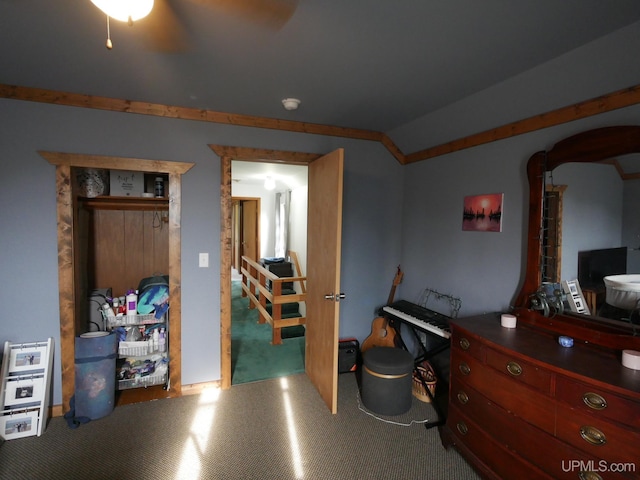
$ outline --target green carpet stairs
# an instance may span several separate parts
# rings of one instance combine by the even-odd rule
[[[241,281],[232,281],[232,385],[252,382],[304,372],[305,342],[303,326],[290,327],[282,329],[283,345],[271,345],[271,326],[267,324],[258,324],[258,309],[249,309],[249,299],[242,296]],[[290,316],[299,316],[297,303],[283,305],[283,318]]]

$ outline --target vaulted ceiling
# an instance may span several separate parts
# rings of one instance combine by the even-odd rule
[[[634,0],[411,0],[392,1],[298,0],[291,16],[278,26],[229,7],[228,0],[155,0],[159,9],[167,1],[185,30],[186,47],[174,52],[160,51],[147,41],[154,14],[129,26],[112,20],[110,26],[113,50],[106,50],[106,17],[88,0],[0,0],[0,83],[248,115],[386,132],[527,70],[618,29],[640,20],[640,2]],[[290,96],[302,100],[298,110],[286,111],[280,101]],[[244,0],[263,6],[277,0]],[[172,26],[161,25],[170,34]]]

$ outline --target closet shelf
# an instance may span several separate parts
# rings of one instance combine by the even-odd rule
[[[92,198],[82,197],[77,198],[85,208],[94,209],[117,210],[147,210],[151,211],[162,210],[168,210],[169,206],[169,198],[163,198],[129,197],[113,196],[100,196]]]

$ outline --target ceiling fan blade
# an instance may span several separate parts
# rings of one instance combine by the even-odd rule
[[[164,53],[176,53],[185,51],[189,49],[189,35],[183,23],[174,9],[168,0],[154,0],[154,6],[152,11],[147,18],[137,21],[135,25],[140,27],[143,33],[144,39],[150,49]]]
[[[277,30],[284,26],[294,13],[297,7],[298,0],[190,0],[196,3],[206,6],[212,7],[230,14],[238,16],[265,27]]]

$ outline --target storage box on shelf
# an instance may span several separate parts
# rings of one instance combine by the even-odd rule
[[[136,388],[141,388],[165,384],[167,381],[167,372],[162,374],[145,376],[122,380],[118,380],[118,390],[124,390]]]
[[[155,318],[155,314],[151,313],[152,314],[140,315],[136,314],[136,315],[108,316],[107,319],[107,324],[109,328],[113,328],[119,326],[148,325],[151,325],[159,323],[165,323],[165,314],[159,319]]]

